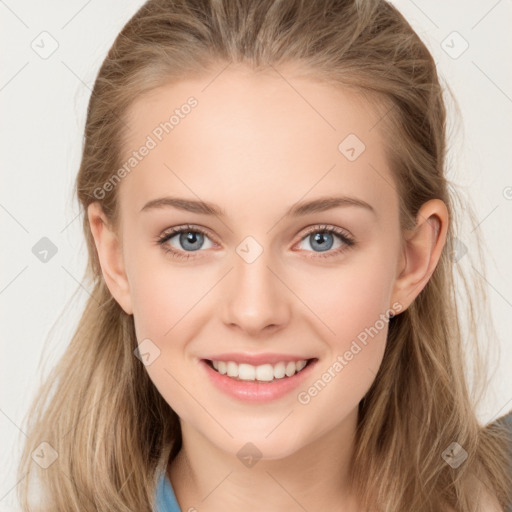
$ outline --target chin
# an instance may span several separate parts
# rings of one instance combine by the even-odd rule
[[[235,439],[231,439],[226,443],[218,447],[238,458],[243,462],[246,457],[251,457],[255,460],[277,460],[284,459],[298,452],[305,445],[296,440],[290,439],[285,431],[282,435],[272,434],[266,438],[268,431],[264,433],[253,433],[255,435],[235,436]]]

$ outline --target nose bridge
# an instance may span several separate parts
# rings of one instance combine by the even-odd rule
[[[284,286],[276,276],[275,264],[271,260],[271,251],[267,250],[252,237],[247,237],[238,246],[233,257],[233,269],[230,288],[223,305],[223,319],[227,325],[236,324],[242,329],[254,334],[268,326],[282,326],[288,321],[289,313],[289,297]]]

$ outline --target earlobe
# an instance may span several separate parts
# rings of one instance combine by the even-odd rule
[[[448,211],[444,202],[438,199],[433,199],[423,204],[417,215],[415,229],[406,232],[403,247],[403,265],[399,272],[394,287],[393,298],[401,303],[404,310],[411,304],[428,282],[438,263],[445,243],[448,227]]]
[[[89,224],[94,240],[103,276],[108,287],[112,295],[127,314],[133,314],[128,280],[126,275],[124,262],[121,245],[118,237],[111,228],[106,216],[98,202],[91,203],[87,210]]]

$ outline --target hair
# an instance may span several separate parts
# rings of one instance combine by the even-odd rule
[[[24,510],[33,510],[28,494],[37,482],[43,495],[36,508],[42,511],[152,511],[157,474],[181,449],[181,434],[178,416],[159,394],[133,350],[137,347],[133,319],[116,303],[104,281],[87,216],[87,206],[98,200],[112,226],[119,226],[118,186],[99,200],[96,193],[122,164],[128,127],[127,113],[134,100],[166,84],[236,64],[258,71],[296,66],[305,76],[362,93],[381,115],[377,128],[384,134],[388,159],[400,202],[400,223],[403,230],[413,226],[421,205],[435,197],[446,203],[451,221],[441,258],[429,281],[409,308],[391,319],[383,362],[369,391],[360,402],[355,451],[352,463],[352,483],[367,508],[384,512],[478,511],[484,494],[495,496],[503,508],[510,502],[511,477],[507,452],[511,439],[500,424],[481,425],[475,415],[477,400],[469,388],[465,345],[479,329],[471,291],[466,292],[469,314],[463,320],[459,295],[469,281],[451,255],[456,248],[456,197],[445,175],[447,136],[445,103],[435,64],[425,45],[396,8],[382,0],[149,0],[135,13],[116,38],[97,75],[88,106],[81,162],[75,189],[84,214],[83,225],[88,252],[85,280],[92,292],[69,346],[42,386],[26,419],[28,436],[19,470],[19,496]],[[58,452],[58,460],[45,470],[32,463],[31,455],[41,442],[47,442]],[[446,463],[441,455],[455,441],[467,452],[467,460],[457,469]],[[482,374],[482,357],[477,346],[473,380]]]

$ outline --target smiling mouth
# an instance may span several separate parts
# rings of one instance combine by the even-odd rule
[[[312,363],[317,361],[317,357],[293,362],[280,362],[273,364],[252,365],[245,363],[236,363],[232,361],[223,361],[205,360],[209,367],[218,373],[239,381],[271,382],[282,379],[287,379],[299,373]]]

